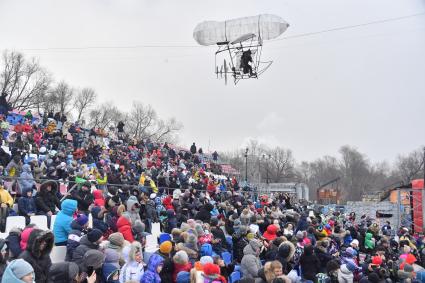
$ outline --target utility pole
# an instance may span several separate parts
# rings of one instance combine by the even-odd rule
[[[247,163],[248,159],[248,150],[250,149],[246,148],[245,153],[245,181],[247,186],[248,182],[248,166],[247,168],[248,164],[247,166],[248,161]]]

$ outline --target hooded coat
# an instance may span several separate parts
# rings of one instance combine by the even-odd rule
[[[19,177],[22,178],[18,180],[21,191],[32,189],[33,185],[35,185],[35,180],[34,182],[33,176],[31,172],[31,166],[28,164],[26,164],[22,166],[22,170],[23,170]]]
[[[261,243],[255,240],[251,240],[247,246],[245,247],[243,251],[244,255],[241,262],[241,271],[243,275],[243,278],[258,278],[258,272],[262,267],[261,260],[260,262],[259,256],[261,247]]]
[[[18,228],[12,228],[8,235],[6,239],[8,250],[9,248],[9,260],[17,259],[20,254],[21,254],[22,250],[20,246],[21,237],[22,231]]]
[[[60,204],[59,200],[57,197],[56,193],[57,189],[57,185],[55,182],[51,181],[52,182],[47,182],[43,183],[40,187],[40,189],[35,199],[37,210],[37,211],[42,213],[44,214],[50,212],[54,213],[56,209],[56,207],[61,207]],[[46,189],[48,186],[52,186],[51,192]]]
[[[339,270],[338,271],[338,282],[341,283],[353,283],[354,276],[352,272],[349,270],[345,264],[344,264],[342,265],[341,265]]]
[[[122,283],[133,280],[134,281],[139,282],[142,277],[144,273],[144,269],[143,262],[139,263],[135,259],[137,251],[142,254],[142,248],[140,243],[135,241],[130,245],[125,247],[122,252],[124,258],[126,262],[122,267],[119,277],[119,281]]]
[[[277,231],[278,229],[276,225],[272,224],[267,227],[267,231],[263,234],[263,237],[270,241],[273,241],[277,236]]]
[[[288,241],[284,241],[279,245],[278,252],[276,259],[277,260],[282,264],[282,267],[284,274],[288,274],[292,269],[292,267],[291,262],[295,253],[295,247],[292,243]]]
[[[213,206],[209,203],[208,203],[204,205],[196,215],[195,218],[195,220],[200,220],[205,223],[209,223],[211,219],[211,211],[213,210]]]
[[[119,232],[123,235],[125,240],[129,241],[131,244],[134,240],[134,237],[132,231],[132,226],[130,221],[124,216],[120,216],[117,222],[118,233]]]
[[[150,258],[146,272],[143,275],[140,281],[140,283],[161,283],[161,279],[157,271],[157,266],[162,265],[164,260],[161,256],[157,254],[153,254]],[[165,283],[169,283],[167,282],[162,282]]]
[[[92,250],[97,250],[99,249],[99,245],[95,243],[90,242],[87,237],[87,235],[85,235],[81,238],[80,243],[80,245],[74,250],[72,258],[72,261],[78,264],[78,265],[82,264],[82,263],[84,259],[84,255],[85,255],[87,251]]]
[[[98,189],[93,192],[94,200],[94,204],[97,206],[105,206],[105,200],[103,196],[103,191]]]
[[[77,201],[68,199],[67,199],[62,202],[61,207],[61,211],[57,215],[56,220],[53,227],[53,233],[55,237],[55,243],[67,242],[69,234],[71,230],[71,224],[73,220],[73,215],[77,208]]]
[[[372,240],[373,234],[368,232],[367,234],[366,232],[365,239],[365,248],[368,250],[373,250],[375,246],[374,242]]]
[[[59,262],[61,263],[56,263],[51,266],[50,268],[49,275],[49,279],[48,283],[55,283],[72,282],[79,273],[79,268],[77,264],[73,262]]]
[[[136,221],[137,220],[141,221],[140,215],[138,210],[132,210],[133,206],[134,206],[140,203],[139,202],[135,196],[130,196],[127,201],[126,203],[126,207],[127,209],[126,214],[129,215],[130,220],[133,225]]]
[[[22,196],[19,198],[18,203],[18,209],[19,215],[24,216],[28,216],[29,213],[34,213],[34,215],[37,211],[36,206],[35,199],[33,196],[29,197],[27,196],[27,192],[30,191],[32,191],[32,187],[22,190]]]
[[[15,269],[23,265],[25,265],[25,269],[29,269],[28,263],[23,261],[24,260],[16,260],[9,263],[9,264],[5,270],[1,281],[3,283],[25,283],[24,281],[20,280],[13,271]]]
[[[47,283],[48,276],[49,270],[52,264],[50,257],[50,253],[52,249],[54,240],[53,234],[49,231],[45,231],[38,229],[34,229],[31,233],[28,242],[26,250],[22,252],[19,258],[23,259],[32,265],[35,275],[35,283]],[[42,242],[46,243],[44,250],[40,250],[40,246]]]

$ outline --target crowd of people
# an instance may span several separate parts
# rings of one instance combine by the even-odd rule
[[[424,238],[407,227],[391,227],[388,222],[382,226],[366,215],[345,214],[331,211],[325,214],[312,210],[285,194],[263,195],[258,196],[240,187],[236,178],[223,176],[210,170],[203,152],[193,144],[188,151],[178,150],[166,143],[156,143],[149,140],[135,140],[125,136],[124,123],[120,123],[116,131],[105,132],[101,129],[84,129],[77,123],[69,123],[64,115],[49,113],[36,120],[29,111],[22,121],[13,126],[8,123],[6,117],[0,117],[1,141],[9,150],[0,149],[2,180],[0,184],[0,227],[3,231],[8,214],[24,216],[27,221],[25,229],[12,228],[6,238],[0,240],[0,270],[1,282],[52,283],[72,282],[131,283],[195,283],[258,282],[269,283],[292,282],[425,282]],[[45,215],[50,220],[52,215],[57,215],[52,230],[43,230],[31,223],[32,215]],[[50,254],[54,246],[66,246],[66,256],[63,262],[52,263]],[[147,239],[158,222],[161,230],[154,248],[149,247]],[[66,190],[60,190],[60,183],[66,184]],[[211,160],[217,160],[218,156],[215,152]]]

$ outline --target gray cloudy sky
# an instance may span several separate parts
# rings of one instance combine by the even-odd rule
[[[425,12],[425,0],[286,0],[250,1],[148,0],[120,1],[114,0],[32,1],[0,0],[0,50],[9,49],[21,50],[29,56],[37,56],[42,64],[59,80],[63,79],[75,87],[93,87],[98,93],[101,100],[113,103],[124,109],[130,109],[133,99],[152,105],[162,117],[176,117],[185,127],[180,136],[181,143],[187,146],[194,141],[205,149],[233,150],[241,147],[248,138],[257,138],[270,146],[279,145],[292,149],[297,160],[312,160],[326,154],[336,155],[340,146],[346,144],[355,146],[375,161],[384,160],[392,161],[397,154],[408,152],[424,144],[425,75],[425,15],[352,29],[265,43],[262,58],[274,60],[273,66],[258,80],[241,81],[237,86],[215,79],[214,73],[214,48],[197,46],[191,34],[197,23],[206,20],[221,20],[267,13],[279,15],[291,24],[290,28],[280,38],[295,35]],[[35,48],[156,45],[189,45],[195,47],[112,49],[50,50],[29,50]]]

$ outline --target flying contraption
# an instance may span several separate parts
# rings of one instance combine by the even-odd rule
[[[218,49],[215,53],[215,72],[218,78],[224,78],[227,85],[227,74],[233,77],[235,85],[242,79],[257,78],[270,67],[273,61],[261,61],[261,54],[264,40],[270,40],[279,37],[290,26],[281,17],[269,14],[262,14],[257,16],[246,17],[223,21],[205,21],[198,24],[195,28],[193,34],[194,39],[201,45],[206,46],[217,45]]]

